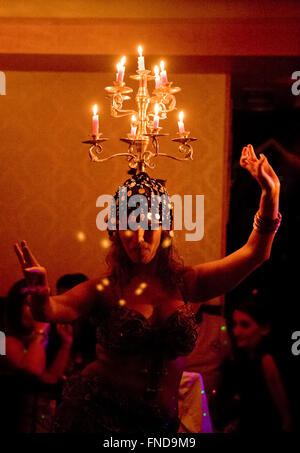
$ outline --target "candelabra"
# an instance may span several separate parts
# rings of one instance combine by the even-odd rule
[[[160,156],[170,158],[179,161],[193,160],[193,149],[190,143],[196,140],[196,138],[191,137],[189,132],[184,130],[184,125],[182,121],[178,123],[179,127],[179,131],[176,138],[171,139],[179,144],[178,150],[183,157],[178,157],[160,152],[159,141],[160,137],[170,135],[162,132],[162,127],[159,127],[159,121],[167,118],[167,114],[176,109],[176,101],[175,94],[179,92],[181,88],[172,86],[172,82],[168,82],[166,76],[166,71],[164,71],[165,77],[158,80],[156,76],[151,75],[151,71],[144,69],[143,59],[141,64],[140,62],[143,58],[140,52],[139,63],[139,68],[134,75],[130,75],[130,78],[139,82],[139,86],[136,97],[137,110],[130,110],[123,109],[123,103],[131,98],[131,93],[133,93],[133,89],[125,85],[123,79],[125,67],[118,63],[118,70],[117,79],[112,86],[105,87],[110,102],[111,110],[111,115],[115,118],[132,115],[131,132],[119,140],[128,144],[128,148],[127,152],[118,153],[102,158],[102,143],[107,140],[98,129],[98,115],[93,115],[93,131],[92,138],[83,142],[91,145],[89,150],[89,154],[92,161],[97,162],[104,162],[116,157],[126,157],[130,168],[135,168],[137,173],[145,171],[147,167],[151,169],[155,168],[155,159]],[[150,96],[148,90],[148,82],[155,79],[155,88]],[[149,107],[155,105],[155,113],[151,113]],[[94,129],[94,117],[96,122],[96,126]]]

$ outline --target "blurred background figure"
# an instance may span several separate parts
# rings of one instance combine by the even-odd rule
[[[73,343],[69,362],[65,374],[69,376],[78,372],[82,371],[84,367],[96,359],[96,330],[92,323],[86,318],[81,318],[72,323],[73,331]],[[58,279],[56,285],[57,295],[60,295],[81,283],[88,280],[88,277],[82,273],[64,274]]]
[[[214,418],[216,428],[223,432],[270,432],[291,431],[292,427],[289,405],[284,383],[272,350],[271,329],[269,315],[261,300],[256,296],[252,295],[244,298],[234,309],[231,324],[231,330],[233,342],[233,358],[225,361],[222,370],[221,386],[216,402]]]
[[[6,356],[0,356],[0,382],[1,404],[1,431],[6,432],[50,432],[56,404],[57,384],[63,375],[69,359],[73,338],[71,326],[61,324],[56,326],[56,333],[59,341],[57,349],[50,359],[48,351],[50,324],[38,322],[33,319],[26,290],[24,278],[14,284],[8,294],[3,311],[3,322],[6,339]]]
[[[65,292],[83,282],[88,280],[88,278],[85,274],[81,273],[73,273],[71,274],[65,274],[60,277],[57,281],[56,285],[57,295],[63,294]]]

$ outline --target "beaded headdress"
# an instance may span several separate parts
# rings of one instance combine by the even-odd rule
[[[163,229],[172,229],[173,215],[172,210],[172,206],[170,202],[168,193],[165,186],[166,180],[152,178],[145,172],[139,172],[141,173],[136,173],[125,181],[122,186],[119,187],[114,196],[115,202],[115,213],[111,215],[111,224],[118,226],[119,224],[119,219],[126,215],[128,217],[138,208],[140,219],[136,220],[142,220],[147,219],[152,225],[163,225]],[[134,203],[130,204],[130,199],[135,196]],[[144,203],[139,202],[139,198],[143,198]]]

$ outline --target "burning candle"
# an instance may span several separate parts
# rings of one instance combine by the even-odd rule
[[[141,54],[143,54],[143,50],[142,46],[138,46],[138,51],[139,55],[138,60],[138,70],[142,70],[141,71],[145,70],[144,59],[143,55]]]
[[[155,89],[157,89],[161,88],[161,81],[159,73],[159,68],[157,65],[154,67],[155,79]]]
[[[164,61],[161,61],[160,64],[161,71],[160,73],[161,83],[163,84],[168,83],[167,74],[166,70],[165,69]]]
[[[131,120],[132,121],[131,126],[131,130],[130,134],[133,136],[137,135],[136,134],[137,128],[136,123],[137,119],[136,121],[136,116],[134,115],[132,115]]]
[[[116,81],[119,82],[123,82],[124,77],[125,67],[126,58],[124,55],[121,60],[117,64],[117,69],[118,71],[116,77]]]
[[[179,119],[178,123],[179,133],[185,133],[184,122],[183,124],[184,112],[182,111],[180,111],[179,115]]]
[[[98,108],[97,104],[95,104],[93,108],[92,126],[92,131],[93,135],[97,135],[99,132],[99,115],[97,114]]]
[[[155,113],[153,121],[153,128],[156,129],[159,127],[159,121],[160,117],[158,116],[159,110],[159,104],[155,104],[155,108],[154,109]]]

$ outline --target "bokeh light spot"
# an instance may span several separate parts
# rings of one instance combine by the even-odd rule
[[[79,230],[76,234],[76,238],[78,241],[79,242],[84,242],[86,240],[86,236],[84,232],[80,231]]]

